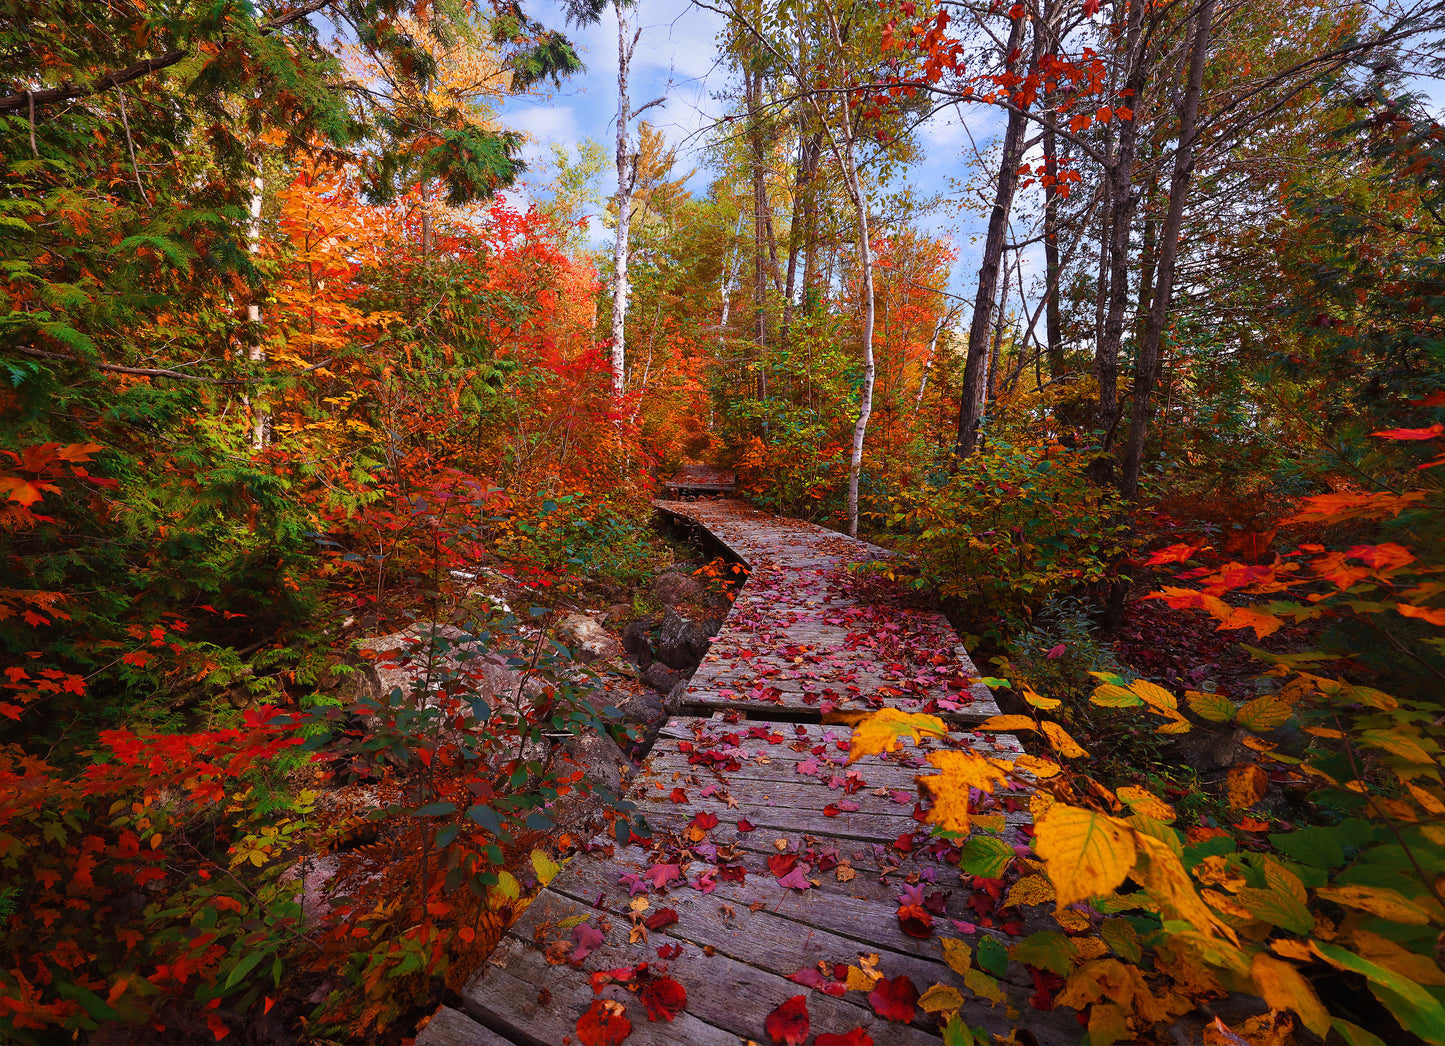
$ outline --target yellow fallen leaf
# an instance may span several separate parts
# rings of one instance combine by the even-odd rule
[[[1017,905],[1037,905],[1054,899],[1055,895],[1054,887],[1045,876],[1033,875],[1019,880],[1010,889],[1005,899],[1004,906],[1009,907]]]
[[[946,938],[940,938],[945,961],[952,970],[962,976],[966,974],[972,967],[972,949],[968,944],[958,939]]]
[[[871,992],[880,978],[876,976],[871,976],[857,967],[849,965],[845,985],[846,989],[867,992]]]
[[[987,999],[994,1005],[1003,1000],[1004,996],[996,981],[983,971],[976,969],[970,969],[964,975],[965,987],[975,994]]]
[[[916,743],[926,734],[942,738],[947,736],[947,729],[940,717],[918,713],[906,713],[890,707],[870,714],[860,720],[854,728],[850,743],[848,763],[852,763],[864,756],[897,750],[905,737]]]
[[[918,998],[917,1005],[927,1013],[943,1013],[960,1009],[964,1003],[964,998],[956,988],[940,984],[933,984]]]
[[[1228,773],[1226,784],[1227,797],[1232,808],[1242,810],[1250,808],[1261,799],[1268,790],[1269,780],[1267,772],[1256,764],[1247,764],[1234,767]]]
[[[1135,831],[1116,819],[1081,808],[1056,803],[1036,823],[1035,851],[1044,861],[1056,891],[1056,907],[1061,910],[1073,903],[1111,892],[1121,884],[1134,866],[1136,856]]]

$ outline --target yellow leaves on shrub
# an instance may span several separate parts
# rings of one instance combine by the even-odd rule
[[[1005,760],[993,760],[969,749],[929,753],[929,763],[942,772],[934,775],[920,775],[914,779],[930,796],[933,805],[927,815],[927,822],[951,831],[967,834],[970,830],[969,807],[970,787],[992,793],[996,784],[1005,780],[1013,764]]]
[[[1219,920],[1200,898],[1178,854],[1165,842],[1149,835],[1135,833],[1134,840],[1138,846],[1139,862],[1132,875],[1166,913],[1175,915],[1206,937],[1222,935],[1237,946],[1238,940],[1233,930]]]
[[[1045,721],[1040,724],[1040,728],[1051,745],[1058,754],[1066,758],[1080,758],[1087,757],[1088,753],[1061,727],[1057,724],[1049,721]]]
[[[1270,694],[1252,700],[1240,707],[1234,720],[1245,729],[1258,732],[1273,729],[1286,723],[1293,714],[1293,706],[1281,696]]]
[[[978,731],[987,732],[1008,732],[1020,730],[1034,731],[1038,728],[1034,720],[1029,716],[1017,715],[998,715],[990,718],[974,729]]]
[[[1233,809],[1244,810],[1254,805],[1265,795],[1269,786],[1268,773],[1256,764],[1246,764],[1233,767],[1228,773],[1226,787],[1228,802]]]
[[[1227,696],[1211,692],[1186,691],[1185,699],[1190,709],[1201,718],[1208,721],[1224,723],[1232,721],[1236,713],[1236,706]]]
[[[1309,1030],[1322,1037],[1329,1031],[1331,1019],[1313,989],[1294,966],[1258,952],[1252,959],[1251,974],[1257,994],[1276,1010],[1294,1010]]]
[[[1020,683],[1024,700],[1031,706],[1045,710],[1056,709],[1062,705],[1062,700],[1041,696],[1025,683]]]
[[[1023,754],[1017,757],[1014,761],[1015,769],[1033,774],[1038,779],[1047,779],[1056,776],[1062,772],[1062,767],[1056,762],[1050,759]]]
[[[1116,795],[1118,799],[1128,805],[1134,813],[1162,822],[1169,823],[1175,820],[1176,814],[1172,806],[1165,802],[1143,787],[1130,785],[1118,788]]]
[[[1135,833],[1130,827],[1114,818],[1077,807],[1057,804],[1048,809],[1036,823],[1035,850],[1043,861],[1056,890],[1056,907],[1062,909],[1073,903],[1111,892],[1121,884],[1134,866],[1136,855]]]
[[[1348,907],[1360,909],[1394,922],[1415,925],[1427,925],[1431,920],[1431,913],[1392,889],[1382,887],[1343,885],[1332,887],[1326,887],[1316,890],[1316,896]]]
[[[860,719],[854,727],[850,743],[848,763],[852,763],[864,756],[897,750],[905,737],[917,744],[925,734],[941,738],[947,736],[947,729],[940,717],[918,713],[906,713],[893,708],[884,708]]]

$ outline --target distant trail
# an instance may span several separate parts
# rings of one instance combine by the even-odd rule
[[[805,995],[813,1035],[863,1027],[877,1044],[938,1044],[937,1022],[920,1008],[908,1024],[876,1016],[866,991],[818,990],[846,966],[871,967],[887,979],[906,976],[921,994],[934,984],[957,986],[966,998],[965,1020],[1003,1035],[1019,1025],[1019,1010],[1040,1042],[1077,1041],[1081,1031],[1071,1012],[1034,1012],[1025,999],[1035,986],[1024,968],[1012,963],[1000,984],[1009,997],[996,1005],[968,991],[944,961],[941,937],[962,940],[974,950],[990,935],[1004,944],[1046,924],[1043,910],[1026,917],[961,883],[955,845],[931,838],[916,816],[916,776],[929,749],[970,747],[1011,757],[1021,750],[1014,736],[954,732],[948,740],[846,765],[850,729],[820,723],[821,714],[887,706],[939,714],[954,724],[978,722],[999,710],[946,621],[883,578],[852,576],[845,565],[890,553],[812,525],[773,517],[734,502],[656,502],[660,511],[703,527],[748,565],[751,574],[687,692],[686,707],[703,715],[670,719],[628,793],[654,831],[647,845],[602,846],[576,857],[527,910],[462,994],[465,1012],[444,1007],[418,1037],[418,1046],[554,1046],[577,1041],[577,1021],[597,999],[617,1001],[632,1024],[629,1045],[768,1043],[767,1015],[792,996]],[[654,975],[675,979],[686,990],[686,1004],[672,1020],[649,1021],[644,997],[610,983],[595,995],[588,976],[645,964]],[[1003,820],[1014,842],[1029,820],[1021,798],[980,798],[976,810]],[[900,894],[928,905],[933,931],[922,938],[905,933],[899,918]],[[573,965],[574,929],[583,921],[602,933],[602,943]]]

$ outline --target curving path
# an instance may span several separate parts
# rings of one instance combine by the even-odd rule
[[[812,525],[772,517],[735,501],[655,503],[662,513],[703,528],[746,563],[752,573],[688,689],[684,712],[669,721],[628,793],[654,831],[644,844],[594,843],[539,894],[463,993],[464,1010],[443,1008],[417,1037],[418,1046],[554,1046],[577,1042],[577,1021],[598,999],[618,1003],[630,1024],[629,1045],[768,1043],[768,1015],[793,996],[804,996],[811,1035],[864,1029],[875,1044],[939,1044],[935,1017],[908,1002],[906,983],[921,993],[937,983],[959,988],[967,1022],[1005,1035],[1025,1021],[1038,1042],[1077,1042],[1082,1031],[1069,1013],[1032,1011],[1026,999],[1036,985],[1024,968],[1009,962],[996,990],[975,971],[961,976],[955,941],[1002,970],[1004,945],[1041,925],[1042,911],[1004,907],[998,886],[958,873],[958,847],[932,837],[917,816],[915,777],[932,747],[971,747],[1006,753],[1021,751],[1012,735],[982,735],[966,730],[999,710],[944,618],[880,576],[850,574],[847,564],[886,557],[886,551]],[[936,713],[958,728],[946,740],[847,765],[849,728],[825,723],[827,716],[885,706]],[[1023,797],[982,798],[978,812],[1008,826],[1014,842],[1024,842],[1029,824]],[[880,975],[907,1004],[887,1020],[858,985]],[[899,917],[903,904],[919,905],[931,926]],[[592,987],[597,971],[612,971],[614,982]]]

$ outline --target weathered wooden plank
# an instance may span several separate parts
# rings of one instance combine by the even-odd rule
[[[618,933],[586,960],[584,969],[548,964],[532,937],[508,936],[494,957],[501,967],[486,968],[463,991],[468,1006],[502,1026],[540,1020],[550,1043],[561,1043],[563,1034],[575,1035],[575,1023],[592,999],[587,977],[591,971],[632,966],[643,961],[661,968],[686,989],[688,1007],[672,1022],[649,1022],[639,999],[610,984],[599,995],[622,1002],[634,1028],[628,1043],[728,1043],[734,1046],[740,1041],[767,1041],[765,1026],[768,1013],[793,995],[806,995],[813,1033],[843,1033],[861,1025],[879,1046],[937,1046],[939,1039],[928,1030],[932,1020],[919,1010],[914,1026],[887,1021],[874,1015],[860,992],[851,1000],[821,994],[716,948],[710,956],[694,945],[667,962],[658,962],[658,944],[680,939],[656,933],[646,942],[628,943],[624,933]],[[590,912],[600,915],[587,903],[549,890],[545,895],[553,922]],[[537,996],[546,987],[556,1013],[540,1015]]]
[[[464,1012],[443,1005],[416,1037],[415,1046],[519,1046],[514,1040],[502,1036],[481,1024]]]
[[[597,996],[623,1003],[633,1027],[628,1046],[676,1046],[679,1042],[706,1046],[737,1046],[737,1035],[685,1011],[669,1023],[649,1022],[638,1000],[615,986],[607,986],[595,997],[584,977],[569,969],[549,965],[536,946],[509,935],[461,992],[467,1012],[506,1030],[508,1036],[527,1046],[558,1046],[565,1041],[576,1041],[576,1023]]]

